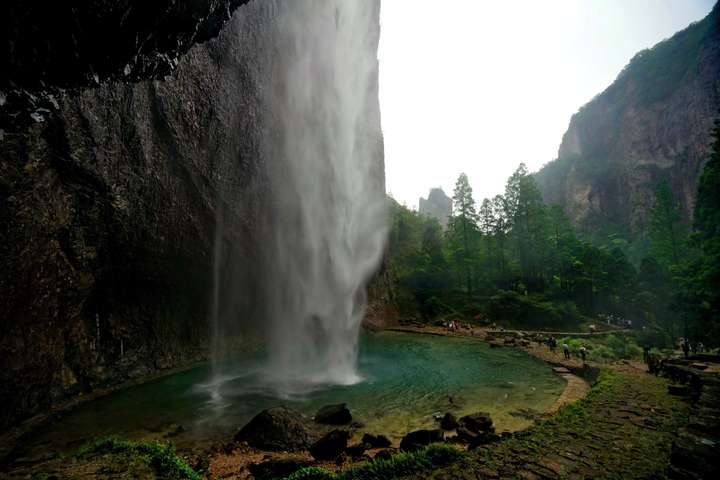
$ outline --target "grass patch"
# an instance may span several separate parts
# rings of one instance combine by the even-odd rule
[[[467,455],[452,446],[443,444],[435,444],[418,451],[400,453],[387,459],[377,459],[335,474],[326,470],[315,467],[311,467],[302,469],[287,478],[287,480],[382,480],[390,478],[413,475],[439,467],[443,467],[462,459]]]
[[[154,470],[157,475],[162,478],[175,479],[202,480],[202,475],[189,466],[186,461],[177,455],[173,443],[161,443],[156,441],[138,442],[111,437],[105,437],[89,443],[80,448],[75,457],[80,458],[95,454],[102,454],[121,455],[138,458],[143,461]]]
[[[577,455],[585,455],[585,460],[590,462],[596,470],[581,471],[576,473],[592,477],[602,471],[607,478],[656,478],[663,473],[669,460],[671,444],[678,426],[687,421],[687,407],[678,400],[667,395],[665,389],[665,383],[649,375],[630,376],[603,369],[597,383],[584,399],[565,406],[553,417],[481,453],[477,459],[483,464],[499,471],[507,461],[536,462],[550,454],[556,454],[570,450]],[[634,412],[648,418],[640,424],[647,425],[652,429],[640,427],[624,418],[624,408],[629,408]],[[642,408],[641,404],[652,405],[659,415]],[[599,447],[596,451],[590,447]]]

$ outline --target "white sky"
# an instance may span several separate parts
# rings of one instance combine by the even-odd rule
[[[416,209],[419,196],[426,196],[431,187],[441,186],[450,197],[459,173],[468,173],[476,201],[502,192],[507,178],[522,161],[533,172],[554,158],[572,114],[608,86],[636,52],[648,48],[708,14],[715,0],[554,0],[550,1],[422,0],[383,0],[381,13],[380,66],[380,99],[385,146],[387,190],[396,200]]]

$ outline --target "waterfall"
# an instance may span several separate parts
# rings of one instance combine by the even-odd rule
[[[218,206],[210,322],[214,378],[213,398],[221,399],[220,383],[241,373],[226,371],[222,360],[228,352],[229,333],[237,323],[260,325],[265,335],[268,357],[261,374],[277,394],[288,395],[332,384],[350,384],[358,381],[357,360],[360,324],[364,314],[366,283],[378,267],[384,248],[386,233],[383,148],[379,114],[377,48],[379,33],[379,0],[276,0],[249,4],[241,8],[242,17],[236,17],[238,31],[253,41],[241,44],[243,50],[252,49],[258,64],[242,71],[253,107],[259,129],[257,144],[264,173],[252,190],[262,202],[265,217],[252,222],[257,245],[253,258],[235,266],[231,260],[231,234],[231,213]],[[252,282],[258,296],[249,295],[247,282],[239,290],[233,286],[233,277],[248,269],[247,262],[260,265]],[[242,297],[256,303],[247,308],[235,300]],[[230,191],[219,192],[218,203],[229,195]]]
[[[360,380],[356,370],[359,330],[365,307],[365,284],[378,266],[385,243],[385,209],[381,135],[372,135],[379,128],[377,88],[377,38],[379,1],[302,0],[282,3],[275,29],[276,47],[266,98],[267,107],[272,118],[265,143],[273,203],[270,225],[271,239],[266,246],[267,277],[269,373],[284,393],[329,384],[351,384]]]

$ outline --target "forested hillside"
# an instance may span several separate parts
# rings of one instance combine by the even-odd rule
[[[612,319],[614,324],[631,325],[640,331],[642,342],[666,347],[682,335],[717,346],[720,304],[716,287],[720,282],[720,139],[720,129],[716,127],[714,148],[700,181],[694,229],[688,228],[684,222],[680,203],[666,182],[658,184],[654,191],[653,207],[649,210],[648,250],[636,267],[624,252],[628,242],[619,236],[611,236],[598,243],[582,239],[561,207],[544,203],[535,178],[521,165],[507,181],[504,194],[476,203],[466,175],[462,173],[456,183],[453,200],[454,212],[447,232],[443,234],[437,221],[415,213],[391,200],[392,223],[389,250],[391,272],[397,283],[397,302],[405,317],[421,321],[443,321],[472,318],[479,323],[497,323],[507,326],[554,330],[585,327]]]

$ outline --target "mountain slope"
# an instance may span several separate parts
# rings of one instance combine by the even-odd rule
[[[559,150],[558,159],[544,166],[536,176],[546,202],[562,205],[575,224],[589,233],[613,231],[632,235],[643,231],[653,202],[653,189],[660,181],[667,180],[689,219],[695,200],[697,182],[710,144],[710,132],[720,104],[720,6],[716,5],[707,17],[655,46],[636,55],[608,88],[579,110],[572,118]]]

